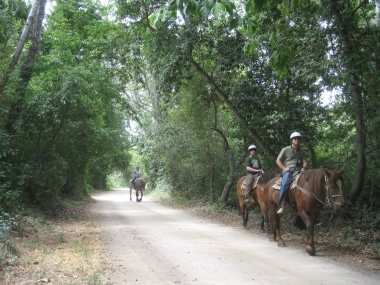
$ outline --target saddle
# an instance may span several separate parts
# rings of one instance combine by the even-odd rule
[[[302,173],[303,172],[295,172],[292,177],[292,181],[289,187],[289,189],[295,189],[297,187],[299,179]],[[272,187],[273,188],[277,190],[280,190],[281,186],[282,178],[281,176],[275,183]]]
[[[295,172],[292,177],[292,181],[288,189],[289,190],[293,190],[300,189],[300,187],[298,187],[298,182],[301,176],[302,172]],[[290,193],[290,191],[287,191],[284,197],[284,201],[289,201],[293,209],[296,210],[296,207],[295,202],[291,196]],[[279,191],[281,187],[282,177],[280,177],[275,183],[272,187],[272,188],[277,190]]]
[[[257,187],[257,184],[260,177],[260,175],[257,175],[254,180],[253,185],[252,183],[252,188],[250,189],[255,189],[253,188]],[[242,186],[242,188],[247,190],[247,185],[246,187],[247,183],[247,179],[246,178],[243,182],[241,188]]]

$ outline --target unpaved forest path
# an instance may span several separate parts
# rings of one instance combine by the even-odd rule
[[[258,284],[262,285],[271,284],[291,285],[320,284],[344,285],[353,284],[380,284],[379,276],[344,265],[323,252],[312,258],[303,250],[289,246],[281,249],[274,243],[269,242],[265,235],[259,235],[243,229],[226,226],[191,214],[183,211],[167,207],[144,195],[142,202],[129,201],[129,189],[121,189],[116,191],[98,192],[91,197],[97,202],[92,205],[92,212],[100,223],[106,243],[106,250],[114,270],[114,274],[111,279],[116,285],[135,284],[200,284]]]

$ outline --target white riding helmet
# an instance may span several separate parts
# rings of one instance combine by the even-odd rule
[[[251,150],[255,150],[256,152],[257,149],[255,145],[250,145],[248,148],[249,153]]]
[[[293,132],[290,137],[291,140],[296,137],[302,138],[301,134],[298,132]]]

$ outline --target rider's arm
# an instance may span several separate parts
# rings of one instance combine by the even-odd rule
[[[280,158],[277,158],[276,162],[279,167],[285,172],[289,172],[291,170],[287,167],[285,167]]]
[[[258,173],[262,171],[260,170],[259,170],[252,168],[248,166],[246,166],[246,170],[252,172],[257,172]]]
[[[303,168],[302,166],[301,171],[307,170],[306,169],[308,164],[306,159],[304,160],[303,161]]]

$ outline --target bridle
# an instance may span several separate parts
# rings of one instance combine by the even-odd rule
[[[335,198],[338,197],[343,197],[343,194],[333,195],[332,192],[331,187],[329,187],[329,179],[326,174],[325,176],[325,180],[326,194],[326,199],[325,203],[320,202],[325,205],[324,206],[330,207],[334,205],[341,206],[343,205],[343,203],[339,203],[335,202]],[[340,191],[342,191],[341,187],[340,189],[339,187]]]

